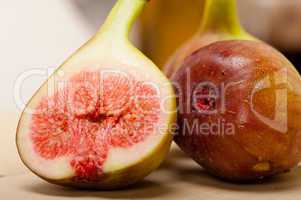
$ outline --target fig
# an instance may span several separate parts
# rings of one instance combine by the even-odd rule
[[[169,126],[176,121],[176,101],[172,84],[158,68],[129,42],[128,34],[134,21],[148,0],[118,0],[105,22],[96,35],[68,59],[62,66],[58,68],[33,96],[24,110],[18,125],[16,141],[19,154],[24,164],[35,174],[51,183],[70,187],[93,189],[116,189],[128,186],[138,182],[158,167],[168,153],[172,139]]]
[[[237,13],[236,0],[205,0],[204,14],[203,15],[201,24],[199,29],[196,34],[184,44],[172,55],[163,69],[164,73],[170,78],[181,66],[186,57],[198,49],[216,41],[241,39],[242,40],[257,40],[245,31],[241,25]]]
[[[297,166],[301,159],[301,79],[299,74],[292,64],[279,52],[263,42],[240,40],[230,40],[228,41],[218,41],[200,49],[187,57],[182,66],[172,77],[176,90],[177,98],[179,105],[178,119],[179,129],[174,138],[179,147],[210,173],[215,176],[228,181],[243,182],[253,182],[285,172]]]

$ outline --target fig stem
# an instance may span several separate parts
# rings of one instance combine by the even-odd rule
[[[203,33],[204,32],[212,32],[225,33],[233,35],[237,35],[246,34],[245,30],[241,26],[237,11],[237,1],[235,0],[206,0],[204,10],[203,20],[202,22],[200,31]]]
[[[118,39],[123,40],[127,40],[130,31],[134,22],[138,16],[141,12],[148,0],[118,0],[103,25],[98,32],[96,36],[97,37],[108,37],[112,39],[110,40],[116,40]]]

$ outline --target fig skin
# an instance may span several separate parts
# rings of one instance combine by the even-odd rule
[[[158,168],[165,158],[170,148],[172,140],[172,134],[169,127],[175,123],[176,119],[176,101],[172,85],[156,65],[129,42],[128,35],[134,22],[142,11],[148,0],[118,0],[102,26],[96,34],[86,43],[73,54],[59,67],[39,89],[33,96],[27,104],[21,115],[16,132],[16,142],[17,148],[20,158],[26,167],[39,177],[51,183],[59,185],[83,189],[108,190],[124,188],[140,181],[146,176]],[[119,156],[132,156],[126,152],[119,151],[116,158],[116,153],[110,152],[110,160],[105,166],[101,166],[101,177],[96,177],[91,180],[77,181],[76,172],[70,165],[70,161],[66,156],[62,162],[57,159],[46,159],[35,151],[30,135],[32,115],[30,111],[35,110],[41,101],[50,94],[49,88],[53,88],[57,89],[61,87],[62,79],[65,83],[71,77],[79,72],[89,70],[87,71],[103,70],[106,72],[116,72],[133,76],[139,81],[157,86],[160,96],[160,100],[164,101],[164,109],[160,109],[159,115],[160,119],[159,123],[165,126],[157,130],[153,133],[161,136],[154,139],[157,139],[147,143],[135,159],[128,162],[119,162]],[[52,165],[50,169],[46,165]]]
[[[220,41],[200,49],[187,58],[178,72],[172,77],[176,90],[179,107],[178,119],[179,129],[174,139],[178,146],[209,172],[213,175],[225,180],[243,182],[254,181],[289,171],[299,163],[301,158],[301,81],[299,73],[285,57],[273,48],[261,42],[237,40],[233,41]],[[202,113],[195,109],[199,98],[194,95],[198,84],[208,82],[218,87],[214,101],[207,101],[207,108],[217,113]],[[218,131],[208,128],[214,123],[222,129]],[[224,96],[221,90],[221,86],[225,87]],[[194,128],[193,124],[202,128]],[[268,122],[267,119],[276,119]],[[281,106],[287,101],[287,105]],[[287,121],[285,116],[287,112]],[[224,110],[220,109],[224,106]]]
[[[205,0],[205,5],[202,19],[199,30],[195,33],[193,37],[186,42],[170,57],[165,66],[163,70],[167,77],[171,77],[182,65],[185,59],[194,52],[201,48],[218,41],[231,40],[259,40],[248,33],[247,33],[241,25],[238,15],[237,8],[237,4],[236,0]]]
[[[210,33],[206,33],[200,37],[198,34],[191,39],[175,52],[175,53],[168,61],[164,69],[164,73],[165,73],[167,77],[170,77],[180,68],[184,61],[186,57],[187,57],[197,50],[214,42],[216,42],[225,39],[225,36],[221,34]]]
[[[168,133],[167,139],[161,142],[155,150],[149,155],[138,162],[130,166],[125,169],[112,173],[104,173],[102,179],[96,182],[86,182],[84,183],[74,182],[73,177],[63,179],[59,180],[52,180],[44,177],[35,172],[33,169],[24,162],[23,163],[27,166],[30,171],[42,179],[52,184],[67,187],[78,189],[103,190],[117,190],[127,188],[134,185],[139,182],[142,178],[147,176],[153,171],[159,167],[166,157],[169,152],[172,140],[170,136],[173,133]]]

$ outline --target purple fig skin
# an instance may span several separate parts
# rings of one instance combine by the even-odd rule
[[[188,42],[181,47],[176,52],[169,60],[166,65],[164,69],[164,72],[167,77],[170,77],[180,68],[184,61],[186,57],[190,55],[197,50],[214,42],[216,42],[222,40],[222,35],[220,35],[212,33],[206,33],[201,37],[198,35],[194,37]]]
[[[200,48],[201,48],[218,41],[233,40],[249,40],[256,41],[258,40],[244,30],[240,23],[237,10],[237,4],[236,0],[205,0],[204,10],[201,24],[199,29],[195,35],[189,40],[171,56],[163,70],[167,77],[171,77],[182,65],[185,59],[194,52]]]
[[[301,81],[299,73],[281,53],[264,43],[252,41],[234,40],[232,41],[220,41],[200,49],[189,56],[184,62],[180,69],[172,78],[175,86],[179,108],[178,118],[179,130],[174,139],[181,149],[194,159],[198,163],[213,175],[225,180],[243,182],[254,181],[286,172],[297,166],[301,159]],[[207,91],[200,84],[208,82]],[[197,96],[203,91],[205,96]],[[209,92],[214,97],[208,97]]]

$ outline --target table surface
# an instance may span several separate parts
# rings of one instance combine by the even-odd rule
[[[188,159],[178,149],[173,149],[168,160],[164,163],[162,167],[153,173],[140,183],[126,190],[114,191],[77,191],[69,188],[65,188],[49,184],[38,178],[29,172],[23,175],[11,175],[0,178],[0,189],[1,199],[21,200],[65,200],[79,198],[82,200],[99,199],[167,199],[216,200],[272,200],[296,200],[301,198],[301,168],[297,168],[290,173],[282,175],[266,181],[260,184],[240,185],[222,182],[208,175],[197,165],[192,160]]]

